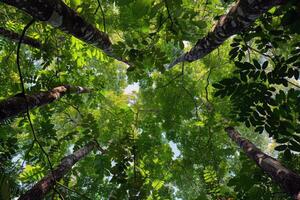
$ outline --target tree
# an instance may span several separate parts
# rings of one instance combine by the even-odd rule
[[[18,94],[8,99],[1,102],[0,103],[0,121],[2,121],[10,117],[12,117],[25,112],[30,109],[48,104],[56,100],[57,100],[66,94],[70,94],[75,93],[79,94],[82,93],[89,93],[91,89],[84,88],[79,86],[75,86],[65,85],[64,86],[60,86],[53,88],[53,89],[46,92],[41,92],[36,94],[30,95],[28,95]]]
[[[22,200],[41,199],[42,199],[56,183],[58,181],[62,178],[63,178],[66,173],[71,169],[73,165],[90,153],[96,146],[96,142],[90,142],[80,149],[74,152],[74,153],[63,158],[60,164],[52,171],[45,177],[36,184],[29,190],[18,199]]]
[[[186,61],[191,62],[200,59],[215,49],[231,36],[238,33],[243,31],[249,27],[252,23],[264,13],[273,7],[281,4],[285,2],[284,0],[266,1],[261,2],[259,1],[245,1],[239,0],[237,4],[232,7],[226,15],[221,16],[219,20],[212,30],[207,36],[203,38],[198,40],[195,46],[188,52],[178,58],[169,65],[168,68],[171,68],[177,64]]]
[[[255,161],[257,165],[275,181],[280,184],[283,189],[295,199],[300,199],[300,176],[283,166],[275,159],[265,154],[252,143],[248,140],[241,137],[239,133],[232,127],[228,127],[226,130],[228,136],[242,148],[249,158]]]
[[[31,15],[35,18],[39,20],[44,21],[50,24],[54,27],[59,28],[64,31],[75,36],[76,37],[103,50],[106,54],[119,60],[123,62],[122,58],[116,57],[112,50],[111,46],[111,42],[107,34],[97,29],[87,22],[71,9],[61,0],[55,1],[19,1],[3,1],[3,2],[16,7],[25,11]]]
[[[147,0],[129,0],[101,1],[89,0],[2,1],[0,7],[2,29],[15,33],[13,37],[0,37],[0,45],[0,70],[0,98],[3,111],[11,112],[13,106],[3,106],[14,100],[18,100],[14,117],[5,118],[0,124],[0,199],[18,198],[25,194],[42,194],[45,199],[197,199],[203,200],[222,199],[291,200],[293,187],[280,188],[285,182],[274,182],[271,176],[240,152],[227,136],[224,127],[234,127],[259,148],[267,160],[277,161],[296,178],[300,171],[299,108],[299,38],[299,2],[295,0],[285,1],[241,1]],[[99,141],[99,145],[105,149],[105,154],[90,153],[75,164],[70,165],[54,180],[52,175],[62,169],[62,158],[79,151],[87,145],[90,141]],[[69,89],[64,86],[84,86],[93,90],[85,95],[72,95],[50,104]],[[43,108],[31,110],[31,103],[36,102],[36,95],[43,97]],[[23,45],[28,37],[42,44],[42,48],[33,48],[28,45]],[[170,70],[164,68],[180,58],[181,65]],[[47,182],[47,191],[36,190],[42,181]],[[58,86],[63,93],[47,91]],[[26,111],[27,119],[17,115]],[[202,51],[197,50],[203,43],[206,48]],[[195,62],[188,62],[191,58],[196,58]]]

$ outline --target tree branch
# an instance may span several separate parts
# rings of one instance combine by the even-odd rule
[[[54,186],[60,179],[72,169],[73,165],[90,153],[96,146],[95,142],[90,142],[80,149],[76,151],[72,154],[67,156],[62,159],[60,164],[49,174],[37,183],[29,190],[18,199],[20,200],[36,200],[43,199],[43,198]]]
[[[27,103],[28,105],[28,110],[48,104],[59,99],[65,95],[68,94],[73,94],[88,93],[92,90],[78,86],[65,85],[56,87],[46,92],[40,92],[35,94],[29,95],[25,95],[25,90],[23,80],[23,78],[21,78],[22,89],[22,93],[16,95],[1,102],[0,103],[0,121],[2,121],[10,117],[12,117],[25,112],[27,111]],[[21,74],[20,72],[20,76],[22,76]]]
[[[12,31],[6,29],[2,27],[0,27],[0,36],[1,36],[10,40],[14,42],[19,42],[19,38],[21,37],[19,34]],[[21,43],[26,44],[32,47],[40,49],[42,47],[41,43],[37,40],[33,38],[25,36],[24,36]]]
[[[89,23],[84,19],[77,14],[74,10],[69,7],[61,0],[42,0],[38,1],[34,0],[2,0],[2,2],[15,7],[24,11],[36,19],[47,23],[54,27],[59,29],[64,32],[70,34],[86,43],[93,45],[101,50],[110,57],[114,58],[130,66],[131,64],[126,60],[122,58],[115,54],[112,48],[112,44],[107,34],[99,30]]]
[[[180,62],[186,62],[184,61],[192,62],[202,58],[214,50],[218,47],[231,36],[239,33],[243,31],[247,28],[258,18],[264,13],[270,9],[275,6],[280,5],[286,2],[285,0],[263,0],[265,1],[255,0],[250,1],[244,0],[239,0],[229,11],[226,15],[222,16],[215,26],[213,27],[212,31],[208,33],[206,37],[199,39],[195,45],[190,51],[183,54],[177,58],[170,64],[166,68],[170,69]]]

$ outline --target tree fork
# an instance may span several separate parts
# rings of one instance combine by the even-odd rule
[[[70,34],[86,43],[91,44],[98,48],[102,49],[107,55],[129,65],[127,61],[119,57],[114,54],[112,48],[112,44],[107,34],[99,30],[79,16],[74,10],[69,7],[61,0],[2,0],[2,2],[15,7],[24,11],[33,17],[39,20],[47,23],[54,27],[59,29],[64,32]]]
[[[198,40],[194,47],[188,52],[185,53],[174,60],[167,68],[170,69],[180,62],[186,62],[184,61],[192,62],[202,58],[211,52],[222,44],[226,40],[231,36],[241,32],[247,28],[258,18],[264,13],[273,7],[287,2],[287,0],[238,0],[238,2],[231,8],[227,14],[222,16],[213,28],[211,32],[209,32],[207,36],[203,38]]]
[[[62,159],[60,164],[51,172],[47,175],[41,180],[37,183],[29,190],[24,194],[20,196],[19,200],[38,200],[43,199],[48,192],[53,188],[57,181],[58,181],[62,178],[72,169],[73,165],[86,156],[94,149],[98,146],[95,142],[90,142],[82,148],[76,151],[72,154],[67,156]]]
[[[29,95],[25,95],[26,99],[24,98],[24,94],[21,93],[7,99],[1,102],[0,103],[0,122],[10,117],[12,117],[25,112],[27,111],[27,106],[28,104],[28,109],[33,109],[33,108],[48,104],[56,100],[57,100],[66,94],[70,94],[75,93],[79,94],[82,93],[88,93],[92,90],[78,86],[64,85],[56,87],[49,91],[36,93],[36,94]]]
[[[272,180],[278,183],[282,189],[296,200],[300,200],[300,176],[294,172],[283,166],[280,162],[264,153],[248,140],[241,137],[241,135],[233,127],[229,127],[225,129],[228,134],[230,138],[240,146],[249,158],[255,161],[257,166],[259,167],[266,173],[270,176]]]
[[[0,36],[1,36],[15,42],[19,42],[21,35],[12,31],[6,29],[2,27],[0,27]],[[22,43],[23,43],[35,48],[41,49],[42,45],[41,44],[38,40],[35,39],[30,37],[24,36]]]

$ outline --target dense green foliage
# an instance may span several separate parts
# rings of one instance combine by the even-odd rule
[[[20,61],[27,94],[47,90],[63,84],[75,85],[94,89],[90,94],[68,95],[57,101],[30,112],[35,132],[35,140],[27,117],[21,114],[0,124],[0,199],[8,199],[20,196],[51,170],[51,166],[59,165],[61,159],[95,139],[106,152],[95,150],[76,164],[48,195],[47,199],[59,199],[57,192],[67,199],[150,199],[245,200],[290,199],[287,195],[244,155],[225,133],[224,127],[235,126],[245,136],[267,153],[276,157],[292,170],[300,172],[299,154],[300,150],[300,85],[299,76],[300,66],[299,19],[299,2],[295,0],[284,6],[272,9],[241,34],[230,39],[219,48],[199,61],[181,64],[168,71],[163,67],[207,34],[215,22],[235,2],[218,0],[203,1],[185,0],[107,0],[103,1],[89,0],[65,0],[79,15],[109,35],[118,54],[134,64],[134,69],[127,70],[127,66],[106,56],[98,49],[43,23],[35,22],[28,30],[26,35],[36,39],[44,45],[40,50],[26,45],[21,46]],[[0,101],[21,92],[21,87],[16,60],[16,43],[0,36]],[[31,20],[30,16],[0,2],[1,26],[20,34],[25,25]]]

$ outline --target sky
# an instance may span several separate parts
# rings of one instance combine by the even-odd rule
[[[134,92],[132,91],[138,92],[139,88],[139,84],[136,82],[134,83],[129,85],[124,89],[124,93],[127,94],[131,94]]]

